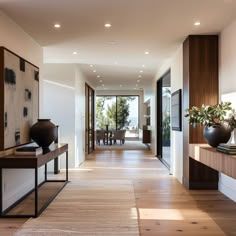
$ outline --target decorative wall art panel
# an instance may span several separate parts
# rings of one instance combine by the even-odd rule
[[[30,142],[29,131],[31,126],[37,121],[39,114],[39,69],[35,66],[7,49],[3,47],[0,47],[0,149],[2,150],[28,143]]]

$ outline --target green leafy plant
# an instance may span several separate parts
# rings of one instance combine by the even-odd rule
[[[236,117],[235,112],[232,108],[230,102],[222,102],[222,103],[214,105],[202,105],[201,108],[194,106],[189,109],[186,110],[186,113],[185,117],[189,117],[189,123],[194,126],[198,124],[206,126],[211,126],[219,124],[225,124],[229,125],[232,129],[236,128]]]
[[[164,116],[163,123],[162,121],[163,131],[163,139],[166,140],[170,140],[170,114],[168,113],[167,112]]]

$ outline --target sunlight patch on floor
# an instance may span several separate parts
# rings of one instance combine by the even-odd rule
[[[140,219],[151,220],[184,220],[184,218],[180,210],[176,209],[145,209],[141,208],[140,207],[139,212]]]

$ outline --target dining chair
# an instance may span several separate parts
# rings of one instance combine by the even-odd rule
[[[115,145],[116,141],[116,140],[120,140],[120,145],[125,143],[125,136],[126,130],[115,130],[114,132],[113,130],[113,134],[112,138],[114,142]]]

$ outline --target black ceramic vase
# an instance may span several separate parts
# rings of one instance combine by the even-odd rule
[[[227,143],[230,138],[231,134],[231,129],[225,126],[218,124],[220,125],[206,126],[204,129],[203,134],[209,145],[213,147],[217,147],[220,143]]]
[[[37,143],[40,147],[47,148],[52,142],[56,140],[57,136],[57,127],[49,120],[51,119],[38,119],[38,122],[33,125],[30,130],[30,136],[33,141]]]

